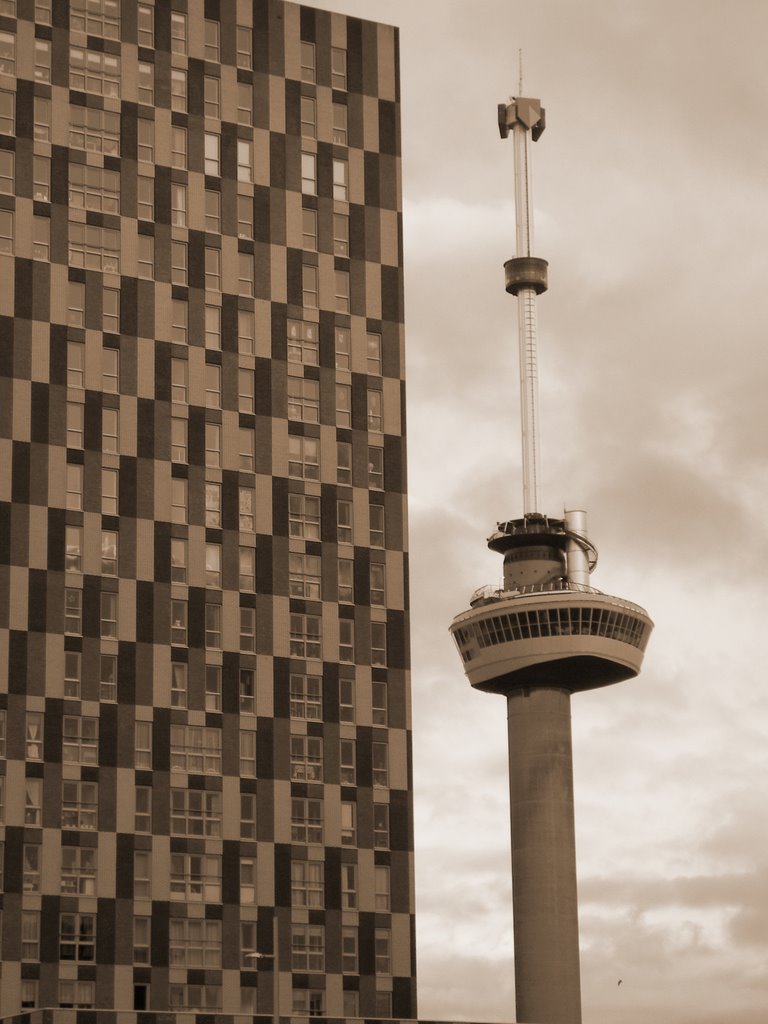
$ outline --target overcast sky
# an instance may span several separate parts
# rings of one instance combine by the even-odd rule
[[[524,95],[540,97],[547,111],[547,130],[532,150],[536,254],[550,261],[550,290],[539,302],[543,510],[557,516],[565,506],[586,508],[600,559],[592,584],[645,606],[657,624],[639,679],[577,696],[572,701],[584,1015],[589,1024],[764,1024],[768,1016],[768,695],[764,658],[768,553],[768,430],[768,4],[761,0],[527,0],[318,0],[315,5],[397,25],[401,28],[411,533],[417,903],[420,1017],[501,1021],[514,1020],[505,715],[504,700],[470,690],[446,628],[476,587],[501,580],[501,561],[484,546],[497,521],[521,515],[515,300],[504,294],[502,262],[514,254],[513,153],[496,128],[496,106],[518,91],[518,48],[523,50]]]

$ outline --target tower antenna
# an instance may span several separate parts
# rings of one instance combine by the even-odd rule
[[[523,93],[523,70],[522,47],[518,51],[518,61],[519,81],[518,96],[521,96]]]

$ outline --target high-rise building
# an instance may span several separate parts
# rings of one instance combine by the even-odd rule
[[[0,0],[0,818],[1,920],[0,1017],[34,1007],[413,1018],[416,1014],[407,608],[398,44],[396,29],[275,0]]]

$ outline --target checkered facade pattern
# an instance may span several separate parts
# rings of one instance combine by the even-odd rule
[[[398,62],[396,29],[274,0],[0,0],[0,1017],[42,1007],[166,1012],[272,1014],[287,1016],[415,1017],[415,982],[405,481]]]

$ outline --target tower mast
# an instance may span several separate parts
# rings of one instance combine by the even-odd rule
[[[547,261],[534,256],[530,177],[530,142],[537,141],[544,129],[544,111],[538,99],[519,97],[498,106],[498,123],[502,139],[512,134],[514,145],[517,255],[505,263],[506,291],[518,299],[524,517],[499,523],[487,546],[504,556],[504,580],[502,588],[482,587],[471,596],[469,609],[456,616],[450,628],[472,687],[505,696],[507,703],[516,1004],[516,1020],[538,1024],[581,1024],[581,1006],[570,708],[570,694],[636,677],[653,624],[643,608],[595,589],[589,582],[597,554],[587,535],[584,511],[566,511],[561,520],[541,513],[539,487],[536,300],[547,288]]]

